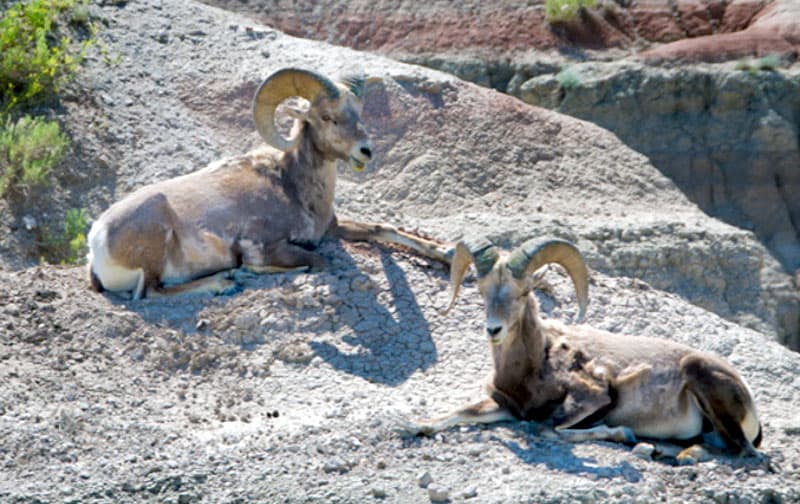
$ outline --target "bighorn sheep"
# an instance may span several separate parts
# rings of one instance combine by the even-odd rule
[[[108,208],[93,225],[88,239],[90,249],[88,259],[91,282],[97,291],[131,291],[133,298],[189,292],[223,292],[235,286],[228,270],[242,266],[258,273],[299,269],[319,270],[324,264],[320,255],[310,250],[327,233],[344,239],[395,242],[434,259],[449,262],[437,244],[384,225],[337,220],[333,207],[337,160],[345,160],[358,172],[373,158],[373,150],[361,119],[365,78],[349,78],[338,84],[315,72],[290,68],[275,72],[262,83],[254,97],[253,110],[256,128],[268,145],[243,155],[218,161],[198,171],[142,188]],[[290,107],[289,114],[295,119],[290,137],[285,139],[274,126],[276,107],[289,97],[303,97],[311,103],[308,110]]]
[[[464,274],[471,263],[475,263],[479,290],[484,300],[486,315],[485,328],[491,347],[495,370],[487,389],[490,397],[439,419],[419,422],[402,421],[398,429],[405,433],[430,434],[459,424],[488,423],[518,419],[539,421],[554,428],[559,437],[569,441],[599,439],[634,442],[637,436],[687,442],[705,441],[739,454],[761,456],[755,448],[761,441],[761,428],[749,388],[733,368],[720,358],[668,340],[613,334],[584,325],[568,326],[559,322],[540,320],[538,304],[531,292],[536,283],[532,274],[549,262],[563,266],[573,281],[579,305],[579,319],[583,317],[588,301],[588,272],[580,252],[569,242],[552,239],[532,239],[510,253],[500,251],[485,239],[458,243],[451,265],[452,298],[448,310],[455,304]],[[700,443],[673,454],[681,462],[691,462],[707,455]]]

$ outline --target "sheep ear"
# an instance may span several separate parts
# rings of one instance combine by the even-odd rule
[[[344,77],[340,82],[347,87],[356,97],[362,99],[365,93],[367,78],[362,74],[358,75],[353,75]]]
[[[470,264],[475,264],[479,279],[484,276],[492,269],[499,256],[496,249],[486,238],[479,238],[470,240],[460,241],[457,245],[451,262],[450,271],[451,300],[448,306],[442,313],[447,314],[453,307],[459,294],[461,283]]]

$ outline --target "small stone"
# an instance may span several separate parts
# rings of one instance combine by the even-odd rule
[[[385,461],[381,460],[379,460],[376,465],[377,469],[381,470],[386,469],[387,465]]]
[[[382,488],[376,487],[372,487],[371,492],[372,496],[375,498],[383,499],[387,496],[386,491]]]
[[[432,485],[428,487],[428,491],[429,497],[431,502],[445,502],[449,500],[449,489],[438,485]]]
[[[501,472],[505,475],[510,474],[511,470],[510,467],[506,466],[502,468]]]
[[[425,471],[417,474],[417,481],[418,485],[422,488],[427,488],[433,481],[433,479],[429,472]]]
[[[374,284],[368,276],[362,275],[356,277],[351,281],[350,288],[354,291],[360,292],[364,292],[368,291],[373,288]]]
[[[343,474],[349,471],[349,468],[346,463],[342,460],[338,458],[334,458],[325,463],[323,467],[324,473],[336,473]]]
[[[781,426],[785,434],[792,435],[800,435],[800,423],[786,423]]]
[[[476,497],[478,493],[477,490],[474,486],[470,486],[465,489],[461,493],[462,498],[467,499],[468,499]]]
[[[37,228],[38,226],[37,220],[32,216],[30,215],[25,215],[22,220],[26,230],[30,231]]]

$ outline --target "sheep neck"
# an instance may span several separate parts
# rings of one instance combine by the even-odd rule
[[[336,159],[325,155],[315,144],[308,124],[304,124],[298,133],[300,138],[298,148],[291,153],[289,165],[285,173],[289,183],[299,203],[314,221],[315,225],[314,235],[318,237],[324,233],[330,223],[333,216],[333,204],[335,192],[336,174]]]
[[[509,401],[509,405],[521,417],[528,417],[528,412],[551,400],[548,387],[542,387],[542,373],[544,369],[545,353],[545,340],[538,317],[535,301],[529,297],[521,318],[509,327],[509,333],[504,343],[493,348],[495,374],[492,387]]]

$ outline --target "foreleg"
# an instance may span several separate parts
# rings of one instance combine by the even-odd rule
[[[148,297],[160,297],[171,296],[181,294],[203,294],[222,295],[236,292],[237,288],[236,283],[231,279],[231,275],[229,271],[224,271],[216,274],[175,285],[160,285],[148,287],[146,292]]]
[[[452,258],[448,251],[453,250],[454,245],[430,240],[398,229],[392,226],[385,224],[359,222],[343,219],[334,223],[330,232],[332,236],[345,240],[356,241],[379,242],[391,243],[408,248],[421,255],[449,265]]]
[[[284,240],[265,247],[259,245],[241,244],[242,252],[242,266],[253,273],[271,273],[293,271],[318,271],[324,269],[324,260],[320,254]]]
[[[637,441],[634,432],[629,428],[624,426],[610,427],[606,425],[600,425],[595,427],[584,429],[555,429],[561,439],[570,442],[580,442],[594,440],[602,440],[626,443],[632,443]]]
[[[424,435],[431,435],[458,425],[487,424],[516,420],[515,416],[508,410],[499,406],[493,399],[485,399],[477,403],[458,410],[448,415],[434,419],[416,422],[402,419],[398,421],[395,431],[405,436]]]

